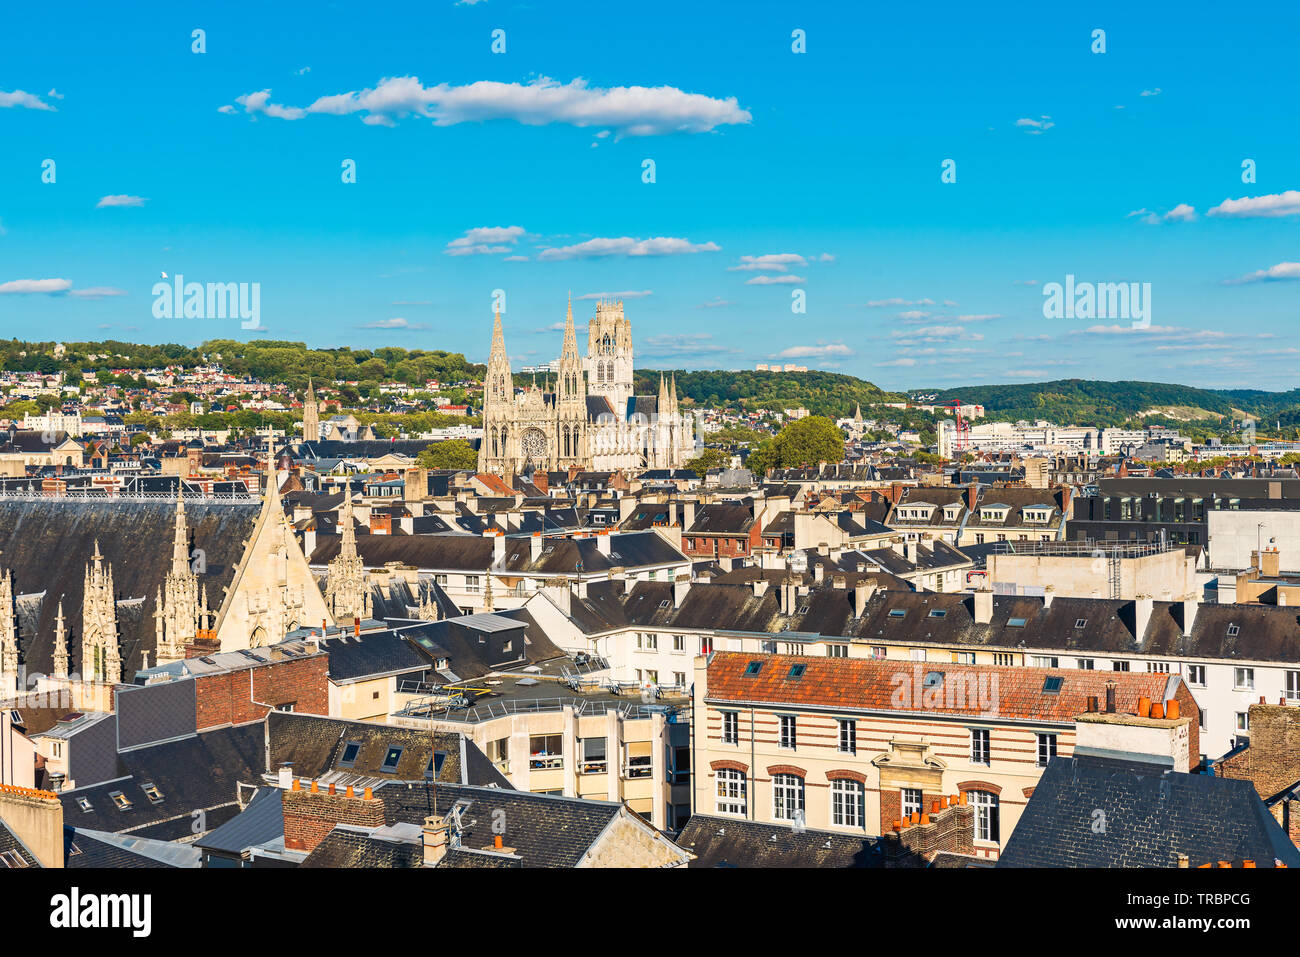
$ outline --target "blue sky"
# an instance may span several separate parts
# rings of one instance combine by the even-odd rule
[[[323,346],[446,348],[483,362],[490,342],[492,291],[505,290],[507,347],[517,365],[557,356],[566,294],[625,293],[640,367],[743,368],[776,360],[853,373],[893,389],[1079,377],[1136,378],[1220,387],[1293,388],[1300,281],[1300,138],[1294,45],[1300,14],[1297,4],[1131,10],[1128,4],[1044,5],[697,3],[623,4],[429,0],[416,4],[131,4],[129,14],[100,4],[13,7],[0,46],[0,336],[194,342],[259,335]],[[163,272],[191,281],[260,283],[262,331],[247,332],[236,319],[155,319],[152,288]],[[1150,328],[1121,319],[1045,319],[1042,287],[1072,274],[1078,281],[1151,283]],[[192,30],[205,30],[206,53],[192,53]],[[806,31],[806,53],[791,52],[793,30]],[[956,183],[940,181],[944,160],[956,161]],[[341,182],[343,160],[356,162],[356,183]],[[792,313],[792,290],[803,290],[807,312]],[[1105,30],[1105,53],[1092,53],[1094,29]],[[44,160],[55,160],[55,183],[41,182]],[[495,29],[505,30],[505,53],[491,52]],[[1242,182],[1244,160],[1254,160],[1257,182]],[[655,183],[643,183],[643,160],[655,161]],[[574,315],[585,322],[593,304],[577,300]]]

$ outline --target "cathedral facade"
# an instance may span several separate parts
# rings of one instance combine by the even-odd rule
[[[479,471],[508,476],[534,470],[584,469],[601,471],[680,468],[695,452],[694,419],[679,409],[674,379],[660,381],[658,396],[634,395],[632,333],[621,302],[597,302],[595,316],[588,323],[587,357],[579,356],[571,300],[566,313],[563,344],[552,391],[533,385],[516,394],[506,349],[500,314],[495,315],[490,356],[484,384],[483,433],[478,462]]]

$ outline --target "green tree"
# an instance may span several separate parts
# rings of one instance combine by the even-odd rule
[[[712,468],[729,468],[731,459],[731,454],[722,450],[706,448],[698,455],[687,461],[684,467],[694,471],[699,475],[703,476],[705,472]]]
[[[844,437],[839,428],[829,419],[818,416],[810,416],[787,425],[772,442],[776,467],[787,468],[803,466],[816,466],[819,462],[836,463],[844,460]]]
[[[474,469],[477,465],[477,453],[469,443],[462,439],[453,439],[429,444],[417,457],[417,463],[421,468],[436,469]]]

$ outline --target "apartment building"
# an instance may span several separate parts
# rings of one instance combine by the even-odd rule
[[[1133,713],[1152,722],[1152,733],[1182,740],[1181,771],[1198,750],[1196,721],[1179,715],[1195,714],[1196,703],[1182,679],[1164,674],[1108,674],[1052,668],[975,667],[894,661],[716,652],[696,659],[693,696],[694,810],[740,820],[869,835],[883,834],[955,794],[975,807],[975,854],[996,859],[1048,763],[1074,753],[1078,717]]]
[[[482,681],[464,683],[465,691],[490,691],[491,699],[475,705],[452,701],[447,687],[436,693],[410,695],[405,705],[388,718],[391,725],[460,733],[484,752],[496,769],[519,791],[623,803],[661,829],[680,828],[689,816],[690,796],[689,712],[686,699],[664,699],[629,688],[612,694],[595,682],[558,683],[523,674],[498,674]]]

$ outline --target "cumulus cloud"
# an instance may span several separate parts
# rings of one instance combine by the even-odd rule
[[[1159,96],[1163,91],[1157,87],[1149,90],[1143,90],[1139,95],[1143,97]]]
[[[525,233],[525,228],[518,226],[488,227],[471,228],[462,236],[448,243],[444,251],[445,254],[456,256],[513,252],[518,241]]]
[[[568,246],[543,248],[537,256],[538,261],[555,261],[612,256],[625,256],[632,257],[673,255],[718,251],[722,248],[713,242],[695,243],[683,238],[667,237],[655,237],[644,239],[628,237],[607,238],[601,237]]]
[[[1040,134],[1055,125],[1049,116],[1043,115],[1039,119],[1029,118],[1021,118],[1015,121],[1015,126],[1021,128],[1025,128],[1028,133],[1035,134]]]
[[[738,265],[728,267],[729,271],[786,271],[790,265],[802,266],[807,264],[806,258],[798,254],[767,254],[759,256],[741,256]]]
[[[805,282],[805,278],[789,273],[778,275],[762,275],[756,276],[746,281],[745,285],[800,284]]]
[[[934,300],[927,298],[916,300],[907,300],[897,297],[868,301],[866,305],[871,308],[891,307],[902,306],[933,306],[937,304]]]
[[[1158,225],[1163,222],[1186,222],[1195,221],[1195,208],[1183,202],[1162,214],[1145,208],[1134,210],[1127,214],[1126,218],[1139,217],[1142,222],[1151,225]]]
[[[22,90],[17,90],[10,92],[0,90],[0,108],[10,108],[14,107],[47,111],[57,111],[54,106],[45,102],[37,95],[28,93]],[[54,95],[53,89],[50,95]]]
[[[89,287],[84,289],[74,289],[69,292],[69,295],[76,298],[89,299],[97,299],[123,296],[127,294],[125,290],[113,287]]]
[[[72,287],[72,281],[65,279],[21,279],[0,283],[0,294],[54,294],[66,292]]]
[[[842,343],[796,346],[785,349],[776,354],[775,358],[814,358],[832,356],[848,356],[853,355],[852,350],[846,345]]]
[[[644,298],[653,295],[652,290],[646,290],[634,291],[598,292],[584,294],[573,298],[578,301],[591,300],[623,300]]]
[[[1300,262],[1283,262],[1262,270],[1257,271],[1235,279],[1225,280],[1224,284],[1231,285],[1261,282],[1296,280],[1300,279]]]
[[[1290,190],[1277,194],[1272,194],[1255,197],[1244,197],[1237,199],[1227,199],[1207,212],[1209,216],[1239,218],[1275,218],[1300,214],[1300,191]]]
[[[460,86],[444,83],[426,88],[416,76],[383,78],[375,87],[320,97],[305,108],[271,103],[269,89],[236,98],[246,113],[297,121],[310,114],[341,115],[361,114],[364,122],[390,124],[401,117],[416,116],[432,120],[438,126],[503,119],[534,126],[562,123],[578,127],[607,127],[624,136],[645,136],[680,132],[703,133],[724,125],[750,124],[752,115],[739,107],[736,97],[718,98],[684,91],[673,86],[600,88],[589,86],[585,79],[575,78],[566,84],[543,76],[526,83],[479,81]]]
[[[411,324],[407,319],[399,317],[375,321],[357,326],[361,329],[404,329],[415,330],[427,328],[424,324]]]
[[[96,208],[131,207],[139,207],[144,205],[148,200],[142,197],[123,194],[107,195],[100,198],[96,205]]]

